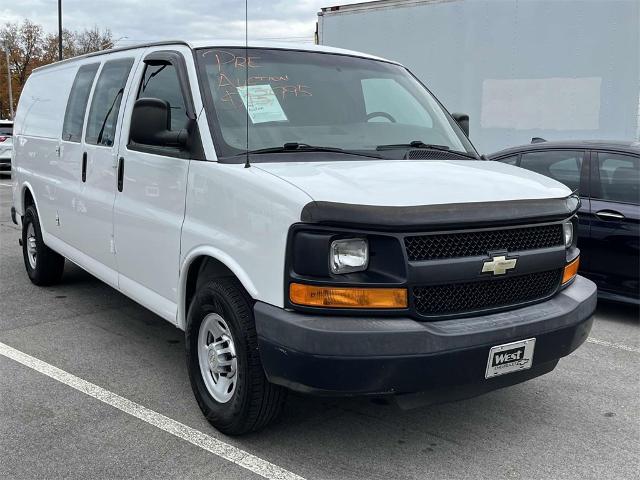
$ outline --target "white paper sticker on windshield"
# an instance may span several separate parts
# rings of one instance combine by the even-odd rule
[[[237,87],[239,95],[248,111],[249,116],[253,124],[276,121],[286,121],[287,118],[271,86],[272,85],[251,85],[247,87]]]

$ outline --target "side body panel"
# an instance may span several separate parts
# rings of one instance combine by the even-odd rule
[[[102,279],[115,287],[117,283],[116,260],[113,233],[113,211],[116,188],[116,172],[118,148],[118,139],[122,130],[123,107],[132,84],[132,77],[137,67],[142,50],[121,52],[107,56],[98,74],[89,103],[88,114],[90,116],[92,102],[103,71],[107,62],[115,60],[133,58],[134,62],[129,74],[128,80],[123,92],[115,132],[115,140],[111,146],[99,145],[91,145],[86,142],[87,133],[82,141],[87,155],[86,182],[80,184],[78,198],[81,205],[76,210],[82,229],[74,237],[73,246],[80,250],[110,270],[108,277]]]
[[[117,192],[114,213],[114,233],[117,256],[119,288],[126,294],[157,313],[175,323],[177,313],[180,253],[180,239],[185,210],[185,200],[190,160],[129,149],[127,145],[130,131],[131,115],[146,66],[142,62],[135,75],[124,113],[119,153],[124,171],[122,191]],[[184,57],[189,73],[193,97],[198,98],[197,86],[191,51],[186,47],[170,47],[171,51],[179,51]],[[145,51],[145,56],[155,50],[167,50],[167,47],[154,47]],[[198,99],[195,110],[199,113],[203,108]]]
[[[74,179],[67,164],[60,155],[60,140],[66,103],[78,65],[72,63],[32,74],[21,95],[14,124],[14,151],[13,174],[15,178],[14,204],[19,215],[24,215],[23,202],[26,187],[31,190],[38,208],[44,239],[47,243],[50,235],[59,236],[59,229],[56,219],[62,206],[68,204]]]
[[[601,291],[612,294],[640,300],[640,205],[602,199],[601,173],[598,164],[599,155],[604,155],[604,151],[599,153],[594,151],[591,156],[591,179],[592,179],[589,217],[590,225],[590,266],[588,276],[596,282]]]
[[[189,172],[185,219],[182,232],[181,269],[181,291],[183,291],[189,265],[200,255],[209,255],[221,261],[236,275],[253,298],[280,307],[284,307],[283,290],[286,241],[289,227],[300,220],[301,206],[312,200],[306,193],[255,166],[245,169],[243,165],[192,161]],[[178,326],[184,328],[185,313],[182,304],[178,317]]]
[[[97,69],[90,86],[84,107],[85,110],[79,137],[74,136],[73,141],[69,138],[69,134],[63,130],[61,134],[60,147],[60,170],[65,176],[61,178],[60,189],[59,227],[55,236],[69,245],[77,245],[76,238],[80,236],[84,230],[82,219],[85,206],[79,195],[82,188],[83,178],[83,163],[86,164],[83,158],[85,150],[83,141],[85,120],[88,109],[88,102],[97,74]],[[95,58],[82,61],[76,63],[76,79],[84,65],[92,65],[99,70],[100,60]],[[75,86],[71,90],[66,110],[70,109],[74,94],[73,89],[79,87]]]
[[[591,259],[589,276],[598,284],[601,290],[616,294],[638,299],[640,288],[639,280],[640,274],[640,206],[606,201],[591,198]],[[595,213],[604,211],[620,213],[624,219],[600,217]]]

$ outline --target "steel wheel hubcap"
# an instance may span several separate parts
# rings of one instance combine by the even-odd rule
[[[29,263],[32,269],[36,269],[37,255],[37,241],[35,235],[35,230],[32,222],[28,224],[27,230],[26,241],[27,255]]]
[[[221,403],[225,403],[231,399],[235,391],[237,380],[237,362],[235,346],[231,332],[227,323],[219,314],[213,313],[205,317],[200,326],[198,338],[198,356],[201,374],[208,391],[215,400]]]

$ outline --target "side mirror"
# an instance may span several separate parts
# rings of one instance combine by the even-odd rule
[[[468,138],[469,134],[469,116],[468,114],[460,113],[451,113],[452,117],[454,118],[466,135]]]
[[[171,111],[169,103],[167,101],[155,98],[141,98],[136,101],[134,105],[131,119],[130,134],[130,141],[138,144],[162,147],[168,147],[179,148],[186,146],[187,136],[185,130],[175,131],[171,131]]]

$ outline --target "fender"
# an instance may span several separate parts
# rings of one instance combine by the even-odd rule
[[[178,297],[178,304],[176,326],[184,331],[186,327],[186,308],[184,307],[186,295],[187,273],[191,265],[196,258],[203,256],[207,256],[219,261],[229,269],[237,278],[251,297],[255,299],[259,297],[259,292],[244,269],[231,257],[223,251],[212,246],[202,245],[195,248],[188,252],[182,261],[179,274]]]
[[[20,211],[17,212],[18,214],[23,216],[26,210],[25,205],[25,195],[27,190],[29,191],[34,201],[37,210],[39,211],[38,202],[33,188],[31,184],[27,181],[23,181],[20,187],[20,194],[19,203]]]
[[[18,206],[17,204],[16,211],[17,215],[21,217],[24,216],[26,210],[25,205],[25,200],[26,192],[29,191],[34,202],[38,214],[40,214],[40,209],[38,204],[38,200],[35,194],[35,191],[31,184],[27,181],[23,181],[19,188],[20,193]],[[48,233],[45,230],[41,222],[40,228],[44,239],[44,238],[48,237]],[[20,219],[20,227],[22,227],[22,222]],[[20,209],[18,212],[18,207]]]

